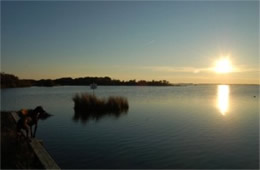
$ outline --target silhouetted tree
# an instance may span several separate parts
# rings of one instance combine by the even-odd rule
[[[171,85],[168,81],[164,80],[157,81],[153,80],[151,81],[141,80],[137,82],[135,79],[127,81],[121,81],[116,79],[112,79],[108,76],[104,77],[84,77],[76,78],[74,79],[69,77],[65,77],[53,80],[49,79],[33,80],[26,79],[28,80],[22,79],[21,81],[18,77],[11,74],[1,73],[1,88],[21,87],[34,86],[45,86],[49,87],[59,85],[72,85],[70,86],[77,85],[83,85],[88,86],[94,82],[99,85],[113,85],[120,86],[118,85],[135,86],[167,86]]]

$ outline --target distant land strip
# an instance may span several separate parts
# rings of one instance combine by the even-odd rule
[[[43,79],[39,80],[27,79],[20,79],[16,76],[12,74],[1,72],[0,74],[1,86],[0,88],[12,88],[23,87],[40,86],[44,87],[61,86],[88,86],[93,83],[96,83],[97,85],[106,86],[173,86],[204,85],[224,85],[222,84],[228,85],[224,83],[170,83],[169,81],[165,80],[157,80],[159,81],[154,80],[150,81],[142,80],[136,81],[135,79],[126,81],[121,80],[113,79],[107,76],[103,77],[80,77],[78,78],[64,77],[56,79]],[[230,85],[245,85],[260,86],[260,84],[227,84]]]
[[[135,80],[123,81],[115,79],[111,79],[110,77],[82,77],[76,78],[66,77],[55,79],[43,79],[39,80],[27,79],[20,79],[16,76],[12,74],[8,74],[3,72],[0,73],[1,79],[1,88],[13,88],[20,87],[41,86],[47,87],[56,86],[81,86],[86,85],[86,86],[91,84],[94,83],[98,85],[111,86],[170,86],[174,85],[170,83],[166,80],[160,80],[158,81],[154,80],[150,81],[142,80],[137,81]]]

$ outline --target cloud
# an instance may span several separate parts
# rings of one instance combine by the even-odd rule
[[[154,41],[156,40],[152,40],[147,42],[146,41],[145,46],[148,46],[156,42]]]
[[[238,66],[240,67],[235,67],[232,72],[239,72],[237,73],[244,72],[260,72],[260,69],[258,68],[251,68],[244,66]]]
[[[214,67],[203,68],[189,67],[180,67],[162,66],[144,66],[143,69],[147,69],[147,70],[163,72],[174,73],[196,73],[194,74],[205,72],[215,72],[215,71]],[[260,72],[260,69],[258,68],[249,68],[244,66],[241,66],[237,67],[233,67],[232,72],[233,73],[251,72]]]
[[[194,73],[207,72],[211,71],[211,68],[203,68],[187,67],[178,67],[162,66],[146,66],[142,68],[147,69],[149,69],[155,71],[166,72],[185,73]]]

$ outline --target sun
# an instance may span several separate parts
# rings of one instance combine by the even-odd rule
[[[222,74],[227,73],[233,72],[232,71],[232,65],[229,59],[227,58],[224,58],[220,59],[217,61],[216,62],[214,69],[215,72],[218,73]]]

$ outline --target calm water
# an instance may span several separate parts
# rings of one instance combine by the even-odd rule
[[[81,86],[75,87],[37,87],[1,90],[1,110],[18,110],[22,108],[33,108],[38,105],[42,105],[47,111],[55,115],[44,121],[40,121],[36,136],[44,140],[44,144],[61,168],[248,168],[259,168],[259,86],[205,86],[200,86],[166,87],[98,87],[95,95],[104,97],[116,95],[128,97],[129,107],[129,112],[118,117],[108,116],[98,120],[81,120],[77,121],[73,120],[74,113],[72,97],[75,93],[86,92],[91,92],[90,88]]]

